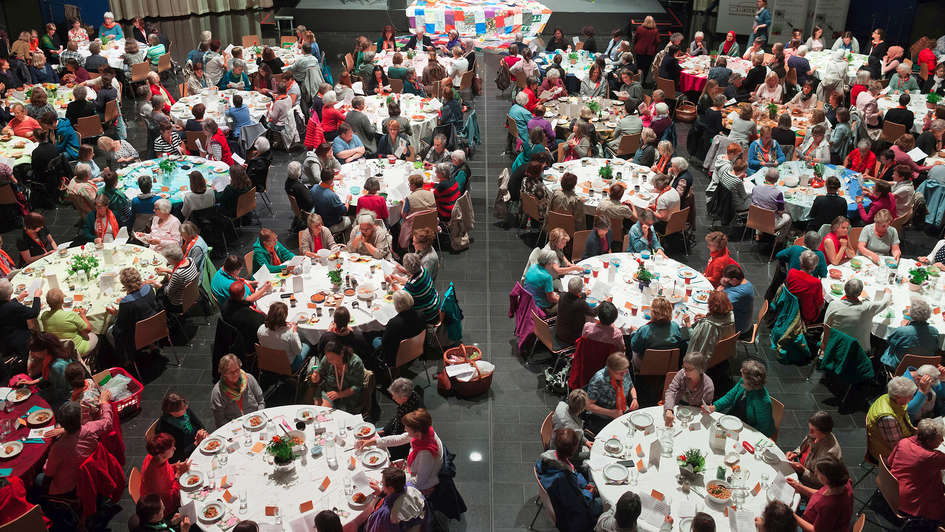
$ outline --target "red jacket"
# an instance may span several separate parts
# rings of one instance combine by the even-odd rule
[[[740,265],[734,260],[730,256],[727,248],[721,251],[711,252],[709,261],[704,274],[707,279],[712,283],[713,287],[719,286],[724,268],[729,265]]]
[[[101,437],[100,442],[106,449],[117,461],[120,465],[124,466],[125,462],[125,446],[119,418],[118,413],[116,408],[113,407],[110,409],[112,421],[111,422],[112,430]],[[102,415],[107,415],[104,411]]]
[[[150,91],[152,96],[159,95],[165,98],[165,103],[163,108],[164,114],[169,114],[172,106],[175,102],[174,98],[170,95],[169,91],[168,91],[158,84],[149,84]]]
[[[899,509],[911,515],[934,520],[945,520],[945,486],[942,482],[942,471],[945,467],[945,453],[935,450],[928,450],[918,443],[916,435],[900,440],[889,454],[887,460],[890,471],[899,483]]]
[[[220,160],[228,165],[233,165],[234,163],[229,145],[222,131],[218,129],[216,134],[211,137],[207,142],[209,151],[209,145],[213,143],[219,144],[221,148],[221,155]]]
[[[341,122],[343,122],[345,118],[345,114],[340,111],[333,106],[324,105],[322,112],[322,118],[321,122],[322,128],[325,132],[333,132],[337,130]]]
[[[116,503],[120,499],[126,486],[126,482],[122,468],[116,459],[101,443],[94,453],[85,460],[80,467],[76,489],[84,517],[92,515],[97,511],[97,497],[102,496]]]
[[[149,454],[143,461],[141,471],[141,485],[140,496],[144,496],[157,493],[161,498],[165,507],[165,518],[173,516],[180,506],[180,487],[171,465],[166,462],[160,465],[154,463],[154,456]]]
[[[819,279],[802,270],[796,269],[791,269],[788,273],[784,284],[790,293],[797,297],[799,302],[801,316],[806,323],[812,323],[818,318],[824,302],[822,285]]]
[[[18,477],[12,475],[5,478],[7,484],[0,488],[0,526],[5,525],[20,517],[35,506],[26,500],[26,491],[22,480]]]
[[[651,29],[641,25],[636,28],[633,52],[636,55],[645,55],[652,56],[656,55],[659,41],[659,31],[655,28]]]
[[[930,76],[934,73],[936,66],[936,59],[935,54],[930,48],[925,48],[918,52],[917,59],[917,65],[926,64],[928,68],[928,73]]]
[[[597,371],[604,367],[607,357],[615,351],[612,344],[580,337],[576,343],[576,349],[572,361],[572,366],[569,375],[568,384],[572,389],[585,387]]]
[[[313,111],[306,127],[304,146],[311,151],[325,142],[324,130],[323,129],[317,113]]]

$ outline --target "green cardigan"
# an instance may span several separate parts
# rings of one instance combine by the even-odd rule
[[[766,388],[762,388],[758,390],[746,390],[743,386],[742,378],[737,383],[722,397],[714,402],[717,411],[726,414],[730,412],[739,398],[744,395],[746,399],[746,417],[743,421],[769,437],[775,433],[775,427],[772,412],[772,404]]]
[[[271,273],[280,272],[285,269],[285,263],[296,255],[290,251],[277,241],[274,250],[281,263],[280,265],[276,265],[272,264],[270,254],[257,238],[253,246],[253,272],[249,272],[250,275],[259,270],[262,265],[265,265]]]

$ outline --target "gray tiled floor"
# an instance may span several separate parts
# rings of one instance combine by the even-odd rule
[[[521,530],[527,527],[536,510],[533,465],[541,449],[537,432],[542,420],[558,399],[543,391],[542,363],[526,366],[515,348],[511,322],[507,315],[508,295],[530,251],[515,229],[503,230],[490,216],[496,177],[509,160],[501,155],[505,147],[504,117],[509,107],[508,93],[498,94],[492,81],[496,58],[488,56],[479,74],[485,73],[485,93],[470,102],[478,114],[484,142],[470,162],[473,172],[472,191],[477,219],[470,251],[455,255],[445,253],[438,284],[441,289],[454,282],[464,314],[465,341],[478,343],[497,368],[490,395],[476,401],[442,398],[427,382],[418,363],[415,383],[425,387],[425,397],[440,436],[457,456],[458,485],[470,509],[461,522],[452,524],[455,530]],[[184,362],[181,368],[163,367],[157,362],[147,365],[141,413],[122,423],[128,450],[127,469],[142,462],[144,451],[143,432],[160,413],[160,399],[171,389],[184,395],[206,424],[211,420],[208,401],[211,386],[210,357],[213,327],[200,326],[191,344],[178,350]],[[855,480],[867,472],[858,466],[864,451],[863,411],[839,414],[829,391],[815,378],[806,380],[808,369],[778,365],[768,348],[762,348],[762,356],[769,362],[769,391],[787,405],[780,433],[780,444],[786,449],[798,443],[806,432],[806,418],[817,409],[833,412],[844,457]],[[269,178],[274,216],[261,206],[257,211],[263,225],[276,230],[285,243],[295,241],[288,238],[289,208],[282,187],[287,162],[301,154],[277,153]],[[761,296],[775,267],[767,262],[767,251],[750,242],[732,244],[733,251]],[[46,213],[51,231],[58,240],[67,240],[74,232],[75,213],[66,207]],[[697,244],[688,257],[675,249],[671,255],[701,270],[708,258],[703,239],[709,223],[700,215]],[[906,257],[926,253],[933,240],[912,232],[903,246]],[[126,497],[122,502],[123,511],[113,522],[113,529],[122,531],[132,505]],[[873,492],[874,482],[870,476],[856,490],[857,497],[865,502]],[[247,251],[255,235],[244,232],[234,252]],[[131,127],[131,141],[140,147],[145,137],[137,123]],[[869,530],[888,523],[871,509]],[[381,397],[383,420],[393,413],[392,402]],[[552,525],[542,513],[534,526],[539,530],[553,529]],[[8,250],[13,246],[17,232],[4,235]],[[279,404],[287,401],[282,391],[271,402]],[[700,214],[705,201],[697,186]],[[680,126],[679,137],[684,145],[686,127]],[[438,366],[434,356],[430,356],[430,367]],[[331,41],[331,34],[319,37]],[[765,346],[766,334],[759,343]]]

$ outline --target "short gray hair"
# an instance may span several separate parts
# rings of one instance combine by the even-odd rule
[[[929,304],[926,300],[919,298],[912,298],[910,304],[909,315],[912,322],[928,322],[932,312]]]
[[[362,210],[360,214],[358,214],[357,219],[358,224],[368,223],[372,225],[376,224],[377,219],[373,211],[367,210]]]
[[[13,285],[8,279],[4,278],[0,278],[0,301],[9,301],[12,295],[13,291]]]
[[[527,94],[524,93],[524,91],[520,91],[516,96],[515,98],[515,102],[519,105],[524,107],[528,102],[528,98]]]
[[[911,73],[911,67],[909,64],[905,63],[900,63],[897,67],[897,73],[902,74]]]
[[[162,248],[161,253],[167,260],[169,264],[173,264],[175,265],[179,263],[183,260],[183,251],[180,245],[175,243],[167,244]]]
[[[654,105],[654,113],[661,116],[668,115],[669,111],[668,105],[664,102],[659,102]]]
[[[935,365],[929,364],[925,364],[920,366],[916,371],[917,376],[927,376],[931,377],[933,386],[937,386],[940,381],[941,375],[938,369]]]
[[[438,163],[436,166],[436,173],[448,177],[452,174],[452,167],[450,163]]]
[[[170,213],[172,208],[171,203],[169,200],[163,198],[155,201],[154,206],[157,210],[163,213]]]
[[[583,281],[581,277],[572,277],[569,281],[567,287],[569,294],[576,295],[580,294],[583,288]]]
[[[299,180],[302,170],[302,166],[300,162],[296,161],[290,161],[287,166],[287,178]]]
[[[410,397],[414,390],[414,383],[408,379],[403,377],[399,377],[390,384],[387,391],[392,395],[396,395],[400,397]]]
[[[548,69],[545,75],[547,77],[545,78],[554,79],[559,79],[560,77],[560,72],[558,69],[554,68],[555,69]]]
[[[327,91],[322,97],[323,103],[325,105],[332,105],[336,104],[338,100],[337,95],[334,90]]]
[[[392,296],[394,308],[399,313],[408,310],[413,307],[415,302],[413,296],[408,292],[404,290],[398,290]]]
[[[90,177],[91,173],[91,166],[86,163],[77,163],[75,170],[75,177],[82,177],[86,178]]]
[[[917,439],[922,446],[928,449],[932,449],[945,434],[945,426],[940,419],[925,418],[919,421],[916,427],[916,433]]]
[[[802,57],[805,56],[808,51],[808,49],[806,45],[802,45],[797,48],[795,54]]]
[[[743,362],[741,367],[742,373],[743,383],[749,387],[754,389],[761,388],[765,385],[766,379],[766,368],[760,361],[751,359]]]
[[[377,53],[369,50],[363,53],[363,62],[367,62],[369,63],[373,61],[375,57],[376,54]]]
[[[701,31],[696,31],[694,35],[694,38],[704,37],[704,33]]]
[[[909,379],[903,376],[895,376],[887,384],[887,392],[890,397],[910,398],[914,395],[917,389],[916,383]]]
[[[689,164],[686,158],[676,156],[671,159],[671,165],[681,172],[688,170]]]
[[[655,220],[655,215],[653,211],[648,208],[643,208],[638,211],[640,221],[646,221],[652,224]]]
[[[704,373],[707,367],[708,361],[708,357],[701,352],[693,351],[694,352],[689,352],[683,357],[682,364],[689,364],[701,373]]]
[[[259,136],[253,144],[254,149],[261,154],[270,151],[270,143],[268,139],[263,136]]]
[[[79,85],[81,86],[76,86],[73,90],[73,96],[74,100],[79,101],[84,101],[87,97],[87,87]]]
[[[546,249],[540,250],[536,260],[537,264],[543,267],[557,260],[557,254],[553,251]]]
[[[778,169],[773,167],[769,167],[765,173],[765,181],[772,183],[777,182],[779,178],[779,173]]]
[[[867,149],[871,148],[871,142],[865,138],[858,141],[857,146],[859,148],[867,148]],[[943,121],[943,124],[945,124],[945,121]]]
[[[466,162],[466,153],[460,149],[456,149],[451,154],[451,159],[460,163]]]
[[[819,258],[814,251],[809,249],[802,252],[799,258],[800,264],[805,271],[812,271],[817,265],[819,261]]]
[[[360,109],[360,108],[364,106],[365,101],[364,97],[359,95],[353,98],[351,103],[352,107]]]
[[[237,68],[241,69],[245,69],[246,68],[246,64],[244,60],[240,59],[234,59],[231,66],[233,70],[234,69]]]
[[[930,125],[930,129],[935,130],[942,131],[940,130],[945,130],[945,120],[941,119],[935,119],[931,121]]]
[[[845,296],[849,299],[858,299],[861,294],[862,294],[864,285],[860,279],[854,278],[850,278],[844,285],[844,290]]]
[[[404,269],[412,276],[420,274],[423,268],[420,256],[416,253],[409,253],[403,256],[402,262]]]

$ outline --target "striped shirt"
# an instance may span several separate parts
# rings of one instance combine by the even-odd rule
[[[460,195],[460,191],[458,183],[454,179],[450,178],[449,179],[440,181],[436,186],[434,190],[434,195],[436,202],[437,210],[439,218],[446,221],[450,219],[454,204],[458,199]]]
[[[178,267],[172,274],[165,291],[167,297],[171,304],[176,305],[182,305],[185,286],[189,283],[197,279],[199,272],[196,260],[190,259],[186,265]]]
[[[176,155],[181,154],[181,146],[182,142],[178,133],[172,131],[171,136],[171,142],[169,143],[160,135],[154,142],[154,150],[158,156],[165,153]]]
[[[424,319],[428,324],[436,324],[439,320],[438,294],[433,282],[433,280],[426,268],[421,268],[421,273],[408,281],[404,288],[414,299],[414,308]]]

